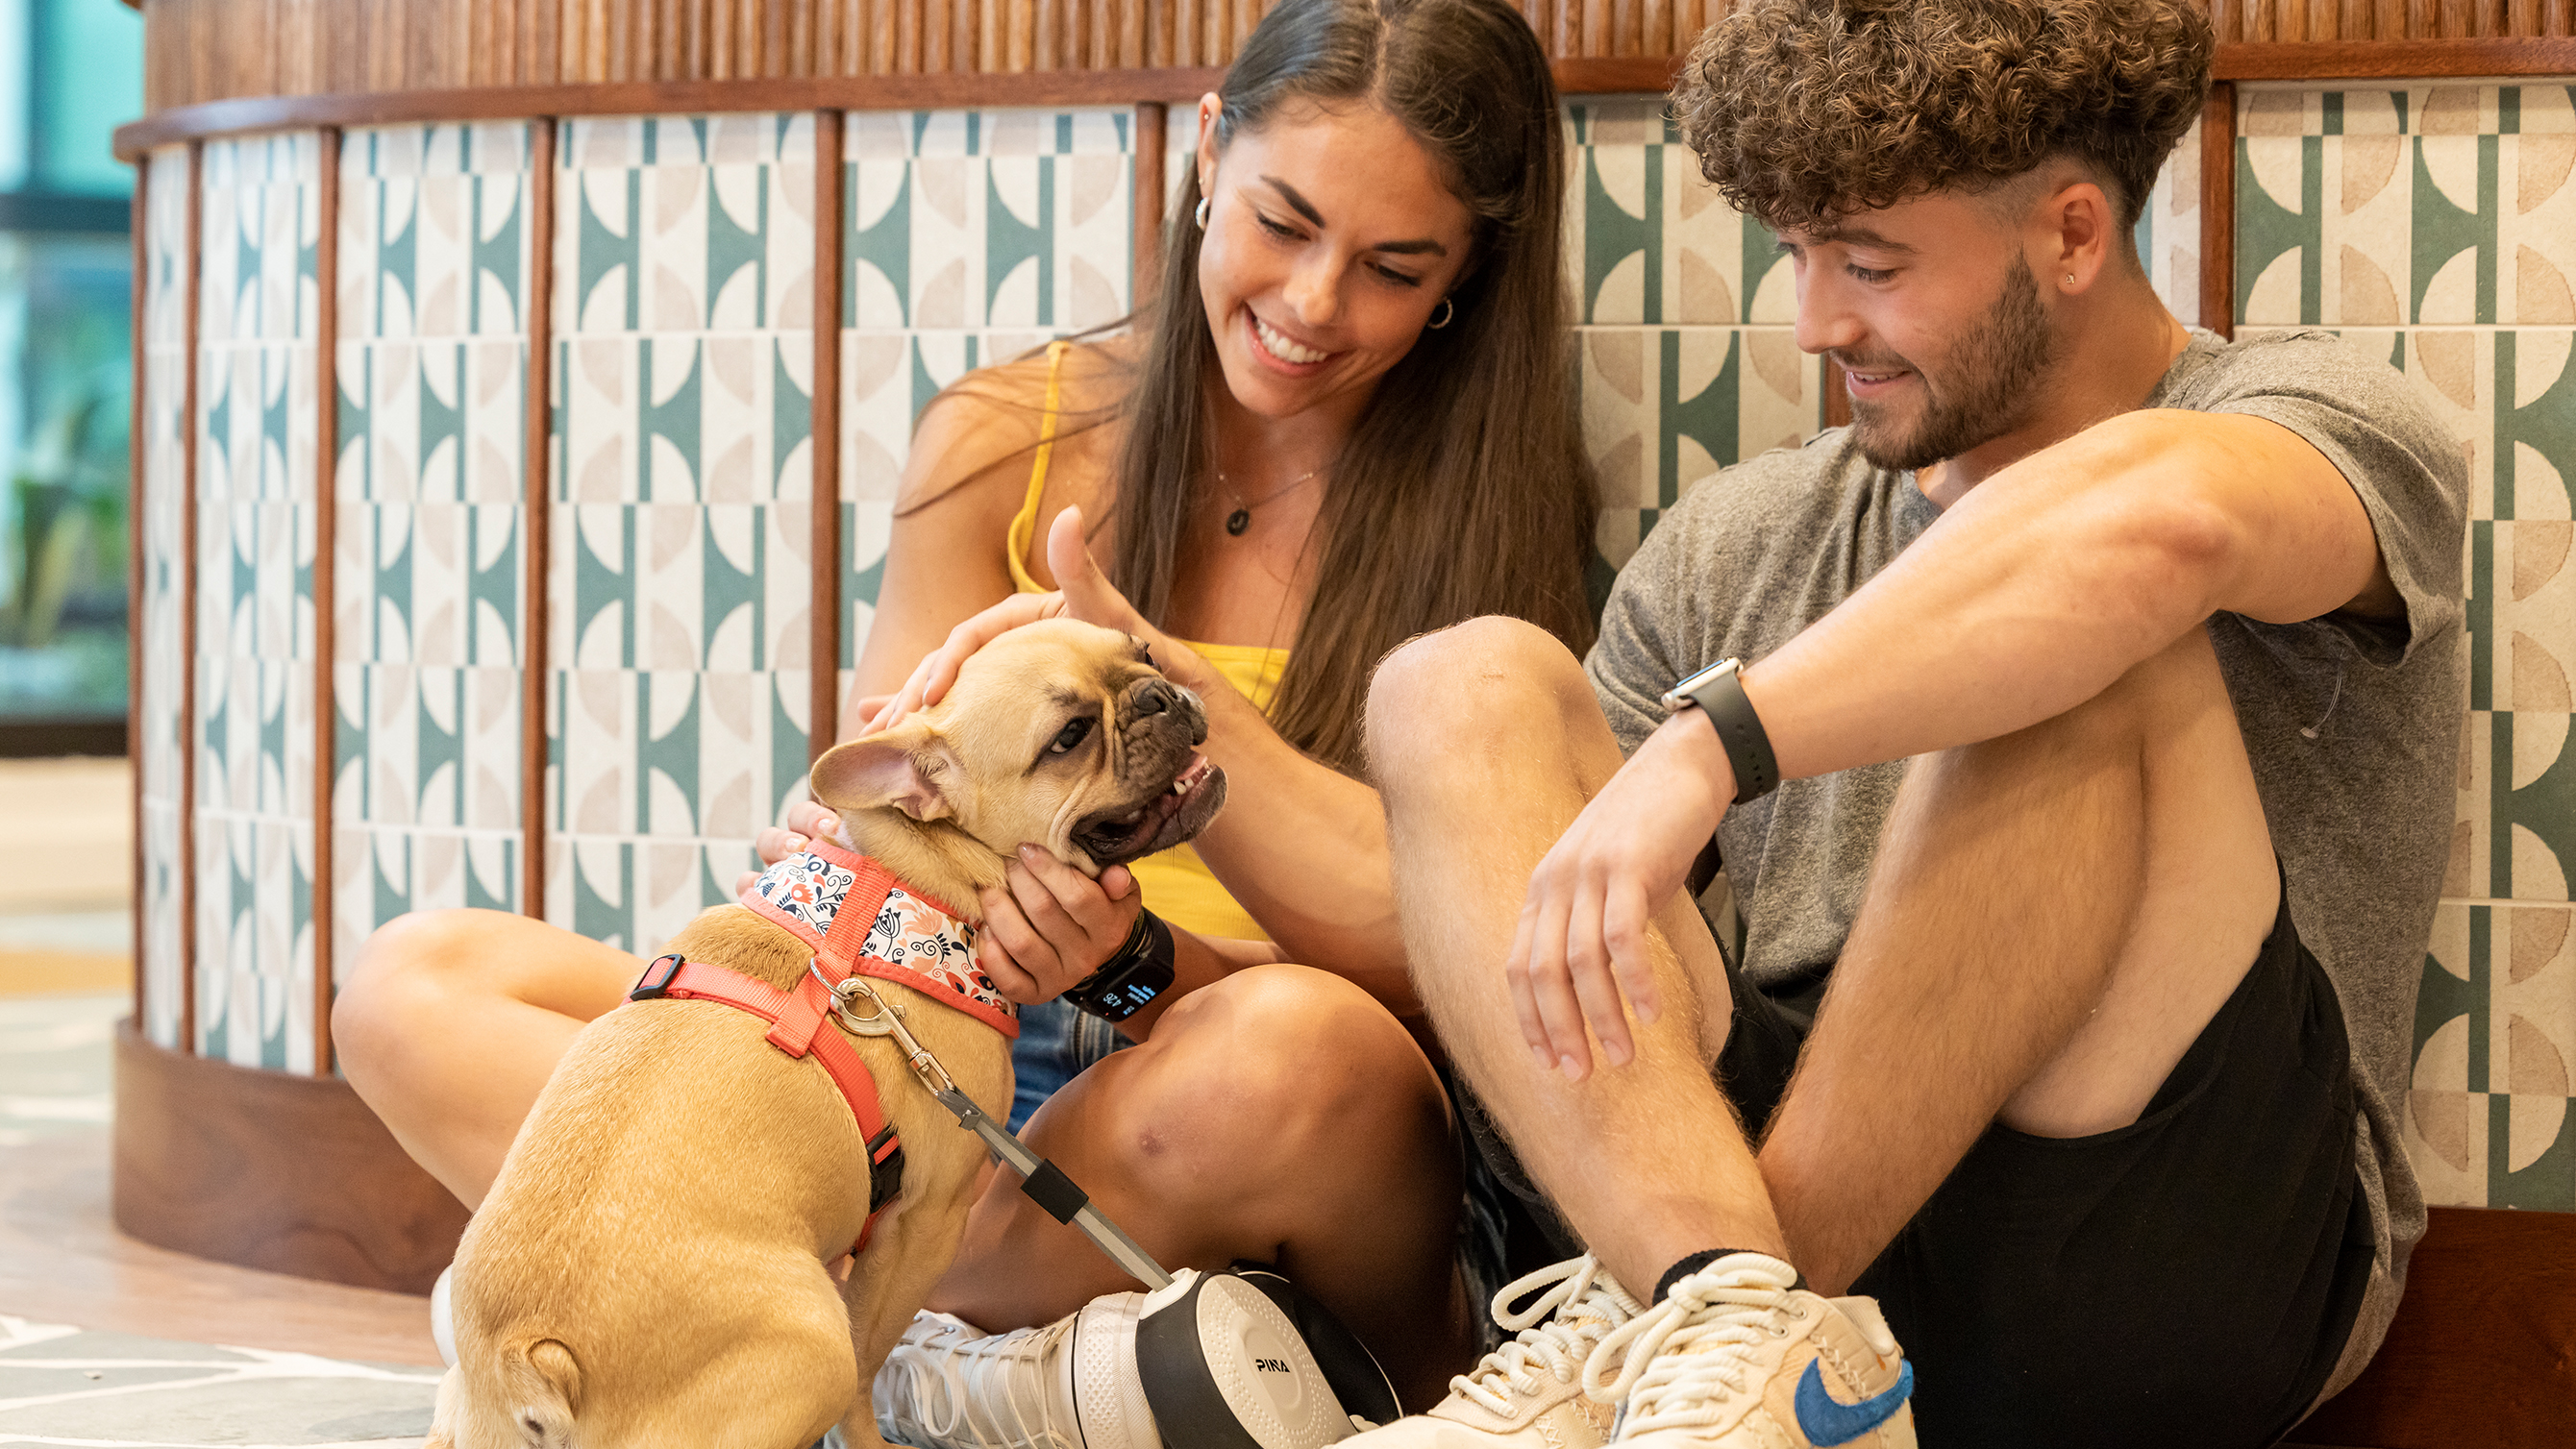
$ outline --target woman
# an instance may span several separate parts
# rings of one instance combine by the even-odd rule
[[[1174,990],[1121,1027],[1145,1044],[1086,1071],[1030,1122],[1030,1138],[1167,1265],[1274,1261],[1363,1333],[1409,1402],[1428,1402],[1472,1354],[1481,1311],[1452,1263],[1459,1195],[1446,1098],[1397,1015],[1415,1015],[1393,926],[1381,812],[1356,771],[1359,703],[1374,660],[1412,634],[1487,612],[1531,616],[1581,647],[1593,496],[1570,411],[1558,226],[1564,164],[1554,91],[1527,23],[1500,0],[1287,0],[1250,37],[1220,92],[1200,101],[1200,138],[1145,339],[1069,347],[973,378],[924,415],[858,689],[881,692],[971,616],[1021,589],[1063,584],[1075,610],[1132,624],[1209,708],[1208,753],[1229,772],[1232,803],[1198,845],[1232,904],[1170,863],[1142,867],[1148,903],[1177,915]],[[480,1199],[545,1076],[582,1023],[617,1004],[640,962],[525,918],[453,911],[389,924],[370,944],[334,1018],[350,1079],[414,1156],[470,1204]],[[993,1330],[1052,1321],[1128,1281],[1081,1240],[999,1183],[980,1202],[936,1305]],[[1141,905],[1123,871],[1098,884],[1040,857],[988,902],[983,964],[1016,1000],[1042,1002],[1088,979],[1127,939]],[[1110,571],[1097,577],[1082,532],[1087,511]]]

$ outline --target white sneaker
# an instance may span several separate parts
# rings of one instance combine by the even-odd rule
[[[1794,1287],[1791,1267],[1763,1254],[1738,1252],[1676,1282],[1661,1303],[1611,1330],[1597,1345],[1583,1372],[1586,1393],[1620,1405],[1611,1441],[1651,1449],[1802,1449],[1861,1444],[1869,1449],[1913,1449],[1916,1443],[1909,1402],[1914,1377],[1874,1301],[1862,1296],[1830,1299]]]
[[[954,1316],[921,1311],[875,1377],[871,1400],[880,1432],[893,1442],[929,1449],[1162,1449],[1135,1367],[1135,1331],[1145,1294],[1130,1292],[1097,1298],[1078,1312],[1049,1325],[992,1336]]]
[[[1504,1286],[1491,1304],[1497,1324],[1517,1334],[1452,1382],[1449,1396],[1425,1415],[1410,1417],[1345,1442],[1346,1449],[1494,1449],[1525,1445],[1538,1449],[1594,1449],[1605,1442],[1611,1425],[1611,1409],[1583,1392],[1582,1373],[1586,1359],[1605,1336],[1644,1310],[1590,1255],[1544,1268]],[[1522,1307],[1513,1307],[1525,1294],[1546,1289]]]
[[[457,1367],[458,1355],[454,1336],[451,1286],[453,1264],[442,1270],[435,1281],[429,1299],[429,1311],[433,1340],[444,1366],[450,1369]]]

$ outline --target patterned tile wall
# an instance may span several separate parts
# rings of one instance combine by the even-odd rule
[[[1799,444],[1823,425],[1822,365],[1796,348],[1794,271],[1766,227],[1732,209],[1700,178],[1696,157],[1666,125],[1662,96],[1588,98],[1568,106],[1572,162],[1564,245],[1578,304],[1579,389],[1586,440],[1600,474],[1605,505],[1596,536],[1601,556],[1611,568],[1624,564],[1643,536],[1688,487],[1720,466],[1778,446]]]
[[[353,129],[343,137],[339,227],[340,287],[334,405],[338,408],[334,820],[335,960],[345,962],[373,927],[407,910],[465,905],[517,910],[520,884],[524,444],[530,128],[522,123]]]
[[[842,401],[844,597],[841,668],[852,667],[871,619],[896,489],[916,414],[938,390],[975,367],[1011,358],[1058,336],[1110,324],[1130,311],[1134,238],[1132,110],[851,113],[846,132]]]
[[[314,504],[319,147],[310,133],[209,142],[203,148],[198,490],[199,557],[196,749],[197,1050],[204,1055],[267,1068],[310,1069],[311,878]]]
[[[152,152],[146,165],[144,354],[139,360],[144,403],[142,498],[139,505],[144,537],[141,617],[136,622],[142,653],[142,691],[136,714],[141,729],[135,744],[141,802],[142,912],[137,951],[145,1005],[144,1034],[159,1046],[177,1048],[181,1005],[178,838],[183,748],[177,730],[183,681],[181,574],[185,487],[185,394],[187,362],[185,295],[189,167],[184,145]]]
[[[2576,478],[2576,299],[2576,86],[2531,84],[2339,91],[2253,90],[2241,100],[2236,288],[2245,326],[2309,323],[2339,327],[2360,346],[2401,366],[2460,437],[2473,480],[2468,562],[2472,671],[2452,857],[2419,999],[2408,1143],[2433,1201],[2475,1205],[2576,1209],[2576,1087],[2576,961],[2571,961],[2569,877],[2576,855],[2576,751],[2569,751],[2570,663],[2576,663],[2576,569],[2570,568],[2570,478]]]
[[[557,184],[552,548],[546,918],[637,951],[656,945],[707,904],[727,898],[757,829],[775,818],[806,757],[814,118],[772,114],[571,121],[562,130]]]

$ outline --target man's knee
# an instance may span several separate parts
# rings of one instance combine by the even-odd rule
[[[1539,707],[1598,709],[1579,660],[1553,635],[1521,619],[1487,615],[1415,638],[1386,656],[1372,677],[1366,716],[1371,759],[1382,764],[1392,759],[1442,755],[1456,739],[1484,733],[1491,721],[1528,719]]]
[[[2232,713],[2214,650],[2204,629],[2195,627],[2155,654],[2134,665],[2091,698],[2058,715],[2010,735],[1966,748],[1983,756],[2025,764],[2044,758],[2078,762],[2099,758],[2126,759],[2143,764],[2148,744],[2173,736],[2181,722],[2215,709]]]

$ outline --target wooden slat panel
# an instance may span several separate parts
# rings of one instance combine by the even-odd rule
[[[313,1075],[327,1077],[333,1073],[331,1018],[335,996],[334,925],[335,877],[333,787],[336,759],[334,670],[336,647],[336,522],[338,435],[336,364],[339,277],[338,250],[342,130],[328,127],[318,132],[316,318],[315,556],[311,575],[315,625],[312,841],[313,882],[310,897],[313,973],[312,989]]]
[[[541,118],[530,126],[530,214],[525,327],[528,352],[524,370],[523,479],[524,516],[522,744],[522,914],[543,919],[546,843],[544,803],[547,745],[549,589],[550,562],[552,306],[559,122]]]
[[[2235,164],[2236,148],[2236,86],[2222,81],[2213,85],[2203,111],[2201,146],[2200,326],[2232,338],[2234,319]]]
[[[204,191],[203,141],[191,141],[188,149],[184,300],[185,370],[182,410],[182,505],[179,578],[181,679],[177,736],[180,752],[177,859],[181,997],[178,1016],[179,1052],[192,1055],[196,1051],[197,869],[195,834],[197,807],[197,682],[199,538],[198,495],[201,313]]]
[[[846,611],[841,598],[840,455],[840,368],[843,276],[842,239],[847,231],[844,154],[845,115],[838,110],[820,110],[815,117],[815,170],[811,397],[809,552],[809,763],[831,747],[836,738],[841,634]]]
[[[147,103],[153,113],[217,99],[562,83],[787,79],[892,74],[997,74],[1037,70],[1223,67],[1266,10],[1268,0],[145,0]],[[2576,5],[2567,0],[2208,0],[2222,49],[2241,45],[2374,45],[2576,35]],[[1704,26],[1746,0],[1514,0],[1554,60],[1627,59],[1686,53]],[[2471,74],[2454,66],[2425,73],[2380,66],[2367,74]],[[2499,73],[2539,74],[2528,62]]]
[[[130,204],[131,273],[130,352],[138,376],[130,390],[128,532],[128,696],[127,725],[131,833],[129,914],[133,953],[131,1022],[136,1033],[145,1031],[146,924],[147,892],[144,807],[146,610],[144,588],[148,551],[144,523],[150,502],[146,467],[152,451],[146,409],[150,376],[147,333],[150,271],[149,191],[151,166],[138,164]]]

